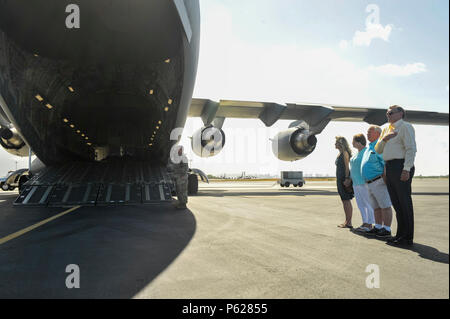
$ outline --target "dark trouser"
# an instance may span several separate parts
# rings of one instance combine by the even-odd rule
[[[414,166],[410,171],[410,179],[404,183],[400,179],[403,170],[404,160],[401,160],[394,160],[386,162],[387,187],[391,198],[392,203],[396,212],[396,217],[398,226],[396,236],[408,240],[413,240],[414,234],[414,218],[413,205],[411,195],[411,185],[415,170]]]

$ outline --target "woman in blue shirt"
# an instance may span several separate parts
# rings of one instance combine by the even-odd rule
[[[357,204],[362,216],[363,225],[356,229],[357,231],[366,232],[370,231],[372,227],[375,222],[374,217],[374,211],[370,203],[369,193],[365,179],[362,175],[362,171],[361,167],[363,156],[365,152],[367,143],[365,136],[363,134],[359,134],[354,136],[352,144],[354,148],[358,149],[358,153],[350,159],[350,169],[354,192]]]

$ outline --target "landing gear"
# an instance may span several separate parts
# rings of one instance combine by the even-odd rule
[[[24,175],[20,177],[19,182],[19,193],[21,193],[24,187],[24,184],[29,180],[28,176]]]
[[[198,192],[198,178],[196,174],[189,174],[188,177],[188,194],[189,196],[196,195]]]

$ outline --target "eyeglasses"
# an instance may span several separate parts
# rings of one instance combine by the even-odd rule
[[[390,112],[389,110],[386,114],[390,116],[394,115],[393,114],[401,112],[402,111],[396,110],[397,111],[392,110]]]

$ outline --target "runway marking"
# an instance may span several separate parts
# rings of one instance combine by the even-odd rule
[[[0,239],[0,245],[5,244],[5,243],[23,235],[37,228],[54,220],[58,218],[68,214],[80,208],[82,206],[77,206],[69,209],[61,213],[49,218],[42,221],[33,225],[23,229],[5,237]]]

